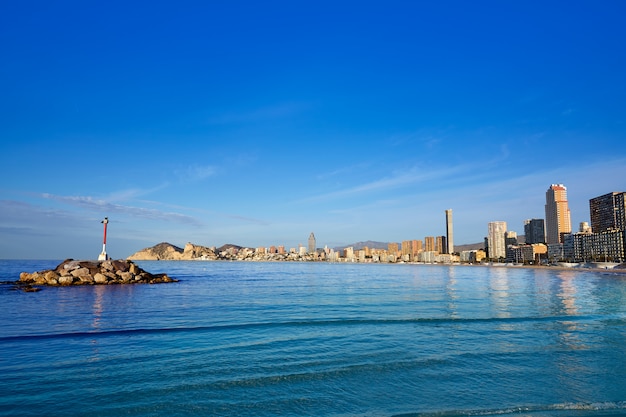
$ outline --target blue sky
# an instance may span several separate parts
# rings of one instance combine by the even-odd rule
[[[337,246],[365,240],[399,241],[445,234],[445,209],[453,208],[456,244],[482,242],[489,221],[506,220],[510,229],[522,234],[524,219],[544,217],[545,192],[552,182],[567,185],[573,226],[589,219],[588,199],[626,187],[626,1],[427,2],[379,1],[67,2],[2,2],[0,13],[0,259],[95,259],[102,248],[102,218],[109,217],[108,254],[117,259],[164,241],[181,246],[188,242],[211,247],[231,243],[247,246],[302,245],[313,231],[319,246]]]

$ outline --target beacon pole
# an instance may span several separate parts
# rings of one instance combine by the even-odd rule
[[[99,255],[98,260],[105,260],[109,259],[109,258],[106,252],[106,241],[107,231],[108,217],[105,217],[103,221],[100,222],[104,224],[104,235],[103,242],[102,253]]]

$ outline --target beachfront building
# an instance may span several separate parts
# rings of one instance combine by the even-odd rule
[[[399,256],[401,255],[399,246],[401,246],[399,244],[395,242],[390,242],[392,243],[388,243],[388,247],[387,252],[388,250],[388,255],[393,255],[394,259]]]
[[[591,228],[594,233],[598,233],[610,230],[622,230],[626,229],[626,192],[612,192],[604,195],[593,198],[589,200],[591,223]]]
[[[517,245],[518,243],[518,239],[517,232],[513,231],[507,231],[505,234],[505,245]]]
[[[492,259],[506,258],[506,246],[505,235],[507,227],[507,223],[503,221],[496,221],[488,223],[487,246],[488,257]]]
[[[611,229],[596,233],[585,233],[581,232],[572,234],[572,259],[577,261],[612,262],[624,262],[626,259],[625,249],[626,245],[626,230]]]
[[[546,242],[549,244],[563,243],[563,236],[571,232],[571,220],[567,197],[567,188],[562,184],[552,184],[546,192],[545,214],[546,218]]]
[[[437,256],[438,254],[434,251],[424,251],[419,254],[418,259],[419,262],[429,263],[433,263],[437,262]]]
[[[480,248],[476,250],[472,250],[462,251],[459,254],[459,261],[462,263],[469,263],[473,264],[475,263],[479,263],[486,258],[486,252]]]
[[[546,245],[548,249],[547,254],[548,259],[552,262],[571,260],[573,259],[573,255],[570,255],[571,249],[570,238],[571,234],[564,236],[565,243],[547,243]]]
[[[411,240],[407,240],[402,242],[401,247],[402,259],[405,261],[409,261],[414,259],[413,256],[413,243]]]
[[[412,258],[413,260],[417,259],[418,254],[423,251],[423,245],[421,240],[412,240]]]
[[[546,243],[545,232],[545,224],[544,219],[529,219],[524,221],[524,225],[525,243],[527,244]]]
[[[444,236],[437,236],[435,239],[435,246],[434,251],[440,254],[441,254],[445,253],[446,247],[446,237]]]
[[[316,250],[316,239],[313,232],[312,231],[308,239],[308,253],[314,253]]]
[[[542,257],[547,255],[548,247],[544,244],[541,243],[537,244],[511,245],[507,247],[507,262],[523,263],[526,264],[528,263],[539,264]]]
[[[424,239],[424,251],[432,252],[435,251],[435,238],[432,236],[426,236]]]

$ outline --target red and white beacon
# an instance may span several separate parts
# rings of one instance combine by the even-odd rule
[[[100,222],[104,224],[104,235],[102,251],[98,258],[98,260],[106,260],[110,259],[106,252],[106,239],[107,231],[108,217],[105,217],[103,221]]]

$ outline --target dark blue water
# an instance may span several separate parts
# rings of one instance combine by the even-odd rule
[[[469,415],[587,416],[626,415],[626,276],[598,272],[539,270],[504,267],[301,263],[169,262],[138,262],[152,273],[165,272],[181,281],[174,284],[46,288],[34,294],[14,290],[11,285],[0,285],[0,416],[277,416],[446,416]],[[0,280],[16,280],[22,270],[30,272],[54,267],[60,262],[0,261]]]

